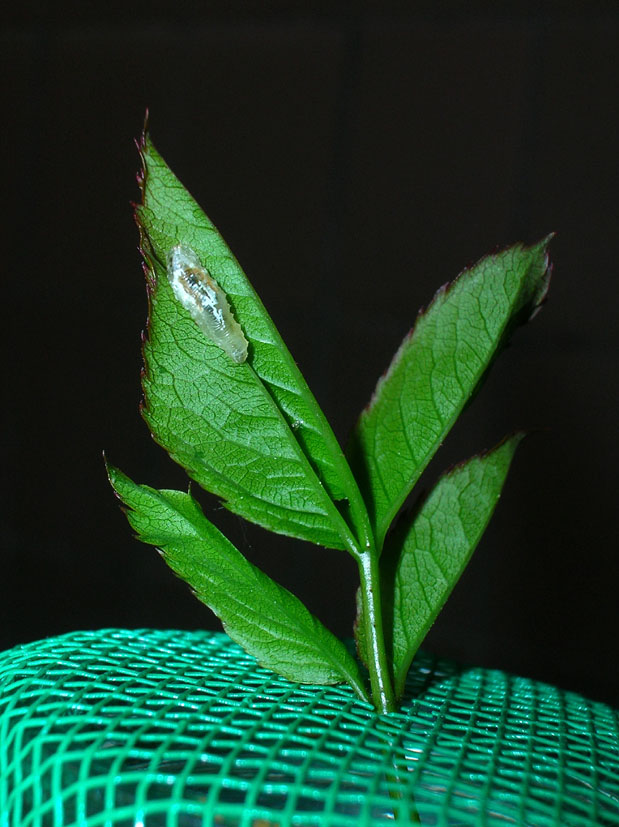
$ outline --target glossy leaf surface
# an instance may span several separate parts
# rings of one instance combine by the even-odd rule
[[[392,520],[460,413],[479,387],[489,366],[506,341],[514,326],[529,319],[539,307],[547,292],[549,269],[546,249],[549,238],[532,247],[517,245],[483,259],[460,275],[454,282],[440,289],[427,309],[419,314],[415,326],[404,340],[385,375],[379,381],[372,399],[360,418],[349,448],[351,462],[372,516],[379,548]]]
[[[220,618],[227,633],[265,667],[273,670],[292,681],[315,684],[332,684],[347,682],[364,698],[365,692],[357,664],[343,644],[318,621],[297,598],[248,561],[204,515],[198,504],[190,494],[171,490],[159,490],[136,484],[116,468],[108,467],[110,480],[118,496],[127,508],[126,516],[141,541],[158,547],[168,565],[189,584],[198,598]]]
[[[205,488],[221,497],[228,509],[270,529],[335,548],[350,548],[356,541],[333,501],[347,496],[353,503],[351,518],[363,536],[364,511],[358,489],[335,437],[262,304],[217,230],[164,162],[147,137],[142,148],[144,171],[142,183],[143,204],[136,208],[150,289],[148,336],[144,348],[144,417],[156,440]],[[165,263],[169,250],[178,243],[192,249],[225,293],[250,345],[247,362],[236,364],[222,349],[209,340],[174,296],[166,276]]]

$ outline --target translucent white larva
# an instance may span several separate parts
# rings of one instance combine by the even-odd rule
[[[248,343],[239,324],[234,317],[225,293],[202,264],[198,256],[190,247],[179,244],[169,250],[167,258],[167,275],[175,296],[188,312],[207,338],[221,348],[237,363],[242,363],[247,359]]]

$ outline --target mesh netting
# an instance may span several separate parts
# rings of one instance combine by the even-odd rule
[[[380,824],[581,826],[619,825],[619,715],[606,706],[536,682],[482,669],[466,669],[420,654],[416,659],[401,713],[380,717],[346,688],[296,686],[262,669],[225,635],[201,632],[108,630],[76,633],[23,646],[0,655],[0,827],[70,827],[196,827],[205,825],[361,827]]]

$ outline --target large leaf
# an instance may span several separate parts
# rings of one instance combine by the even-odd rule
[[[335,548],[351,548],[356,542],[333,500],[348,498],[359,536],[365,536],[363,507],[356,483],[334,435],[261,302],[217,230],[167,166],[146,135],[142,147],[144,170],[142,181],[143,203],[136,208],[150,289],[148,336],[144,348],[144,417],[156,440],[205,488],[223,498],[227,508],[270,529]],[[178,243],[191,248],[223,289],[251,347],[246,363],[237,364],[199,330],[191,317],[175,298],[166,276],[165,264],[168,251]]]
[[[532,317],[547,293],[549,270],[546,248],[550,237],[529,248],[517,245],[483,259],[437,293],[428,309],[420,313],[413,329],[404,340],[385,375],[379,381],[371,402],[361,415],[349,447],[349,456],[372,516],[379,549],[391,521],[459,415],[479,386],[490,364],[506,341],[513,327]]]
[[[415,514],[403,516],[388,537],[381,561],[381,583],[387,644],[393,665],[394,685],[397,695],[402,695],[406,677],[413,658],[428,631],[468,563],[495,509],[513,456],[524,434],[516,434],[488,452],[472,458],[458,465],[442,476]],[[363,631],[364,625],[361,618],[357,628]],[[365,645],[362,638],[359,642],[362,653]]]
[[[220,618],[227,633],[264,666],[295,682],[321,684],[350,683],[362,698],[366,696],[358,666],[343,644],[322,625],[297,598],[249,562],[203,514],[198,504],[191,495],[180,491],[160,490],[136,484],[116,468],[108,467],[110,481],[122,502],[128,507],[127,518],[142,541],[159,547],[168,565],[191,586],[197,597]]]

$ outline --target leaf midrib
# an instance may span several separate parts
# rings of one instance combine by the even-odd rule
[[[331,467],[338,472],[338,476],[349,503],[356,530],[352,529],[344,519],[329,496],[329,501],[339,519],[345,523],[348,533],[359,534],[356,538],[355,546],[370,547],[374,544],[369,517],[363,498],[349,464],[325,416],[311,392],[290,352],[284,343],[274,323],[250,282],[245,277],[245,281],[248,291],[244,295],[231,290],[230,295],[242,298],[251,297],[263,314],[263,320],[272,337],[272,345],[277,347],[291,374],[297,381],[298,388],[284,390],[294,393],[303,400],[321,427],[320,432],[307,428],[322,437],[331,460]],[[202,220],[193,223],[196,232],[214,233],[220,240],[222,236],[191,195],[193,216],[205,217],[211,226],[205,226]],[[143,204],[138,206],[136,214],[139,216],[140,207],[154,213],[147,203],[147,197],[159,204],[145,180],[143,191],[144,195]],[[166,206],[166,211],[182,224],[188,224],[186,217],[179,213],[172,204]],[[144,224],[140,220],[140,226],[150,242],[156,260],[160,267],[164,267],[156,255],[156,249]],[[234,254],[230,251],[224,258],[232,261],[240,273],[244,272]],[[285,424],[289,426],[278,403],[271,397]],[[181,182],[174,176],[175,186],[183,192],[187,192]],[[159,155],[148,138],[145,152],[153,151]],[[294,441],[308,460],[295,435],[292,434]],[[269,384],[269,379],[259,377],[264,383]],[[316,477],[316,472],[308,461],[312,472]],[[304,421],[301,427],[308,427]]]

